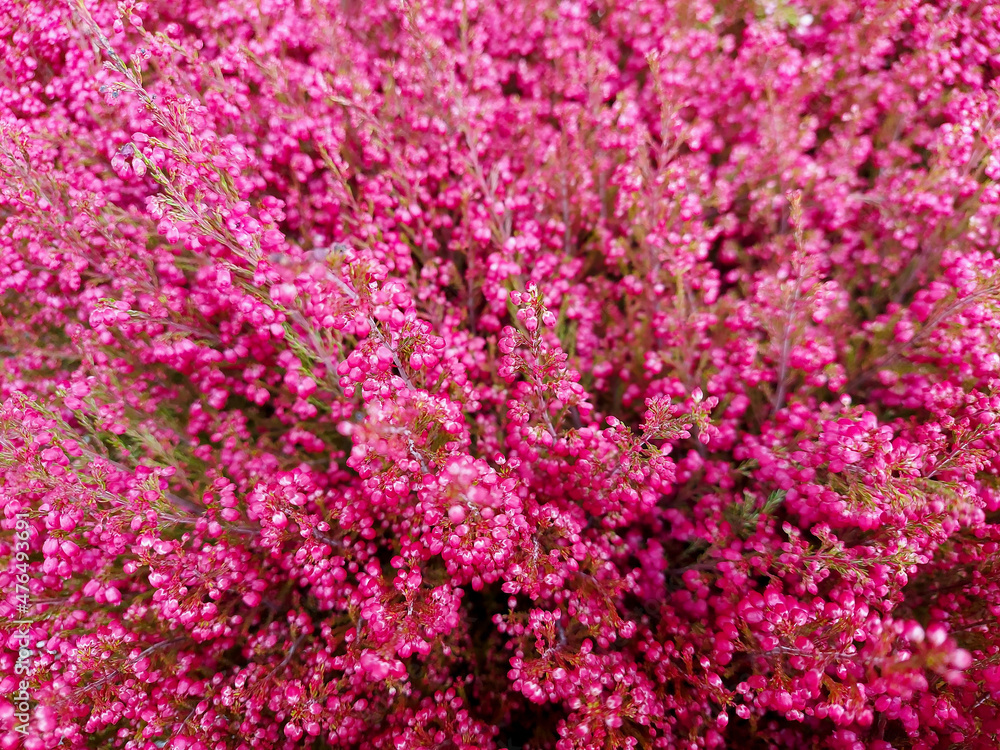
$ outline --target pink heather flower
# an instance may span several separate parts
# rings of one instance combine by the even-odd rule
[[[30,750],[377,748],[781,748],[993,750],[1000,742],[1000,506],[999,195],[1000,7],[994,3],[711,3],[700,0],[299,3],[27,0],[0,11],[0,427],[0,747]]]

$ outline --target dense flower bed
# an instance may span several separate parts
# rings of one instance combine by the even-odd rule
[[[963,0],[455,0],[0,0],[0,580],[0,748],[394,748],[681,748],[990,749],[1000,746],[1000,121],[1000,2]]]

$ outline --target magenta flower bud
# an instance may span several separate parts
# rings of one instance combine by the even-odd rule
[[[928,627],[926,634],[928,642],[935,647],[939,647],[943,645],[947,638],[947,630],[943,625],[935,623]]]
[[[951,665],[957,670],[964,670],[969,668],[972,664],[973,660],[971,655],[967,650],[961,649],[957,649],[951,654],[950,661]]]
[[[129,165],[124,155],[119,153],[112,158],[111,163],[112,168],[120,177],[124,178],[128,176]]]
[[[314,379],[310,377],[306,377],[299,381],[297,387],[297,392],[300,397],[307,398],[317,391],[317,385]]]
[[[260,594],[254,591],[243,593],[242,600],[248,607],[254,608],[258,606],[262,600],[262,598]]]

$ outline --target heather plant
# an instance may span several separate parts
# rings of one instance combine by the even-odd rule
[[[122,0],[0,0],[0,635],[0,749],[474,748],[984,750],[1000,746],[1000,102],[1000,3],[902,0],[461,0]]]

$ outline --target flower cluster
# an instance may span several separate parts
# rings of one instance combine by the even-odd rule
[[[338,747],[380,750],[830,748],[834,750],[989,750],[1000,741],[1000,3],[926,0],[335,0],[0,0],[0,749],[243,750]]]

